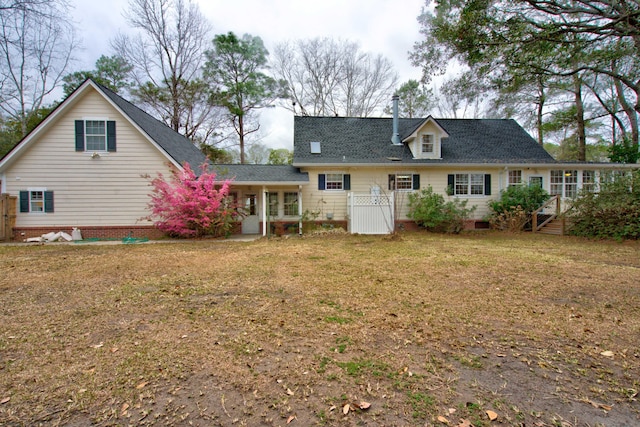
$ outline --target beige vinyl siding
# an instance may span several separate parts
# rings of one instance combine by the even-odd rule
[[[358,193],[370,194],[372,187],[379,186],[381,194],[388,194],[388,175],[404,173],[419,174],[421,188],[426,188],[430,185],[436,193],[442,194],[447,201],[454,198],[446,194],[448,175],[455,173],[479,173],[492,175],[490,196],[474,196],[459,199],[468,200],[467,207],[477,206],[472,216],[473,219],[483,219],[489,212],[487,205],[488,201],[498,198],[500,191],[500,179],[504,180],[503,169],[476,168],[472,169],[466,168],[453,169],[440,167],[434,168],[416,167],[408,168],[402,164],[397,167],[360,167],[345,168],[341,170],[318,168],[303,168],[304,172],[309,172],[309,185],[304,187],[303,198],[303,210],[320,211],[322,219],[326,218],[326,212],[333,212],[337,220],[346,219],[348,214],[348,191],[324,191],[318,190],[318,175],[324,173],[339,172],[351,175],[351,192]],[[407,219],[408,203],[408,195],[413,191],[395,191],[396,205],[396,218],[400,220]]]
[[[148,215],[147,205],[150,191],[149,180],[141,176],[147,174],[155,177],[159,171],[168,176],[167,159],[98,93],[91,89],[63,114],[38,138],[6,172],[6,188],[9,193],[16,195],[22,190],[34,187],[44,188],[54,192],[55,212],[46,214],[18,213],[17,227],[41,226],[148,225],[141,218]],[[88,118],[102,118],[116,121],[117,152],[100,152],[100,158],[91,158],[92,152],[75,152],[75,121]]]

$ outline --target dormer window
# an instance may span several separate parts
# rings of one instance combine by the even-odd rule
[[[435,139],[433,134],[424,134],[423,136],[422,134],[421,152],[424,154],[433,154],[434,152],[434,141]]]

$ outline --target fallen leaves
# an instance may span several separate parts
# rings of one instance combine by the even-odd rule
[[[460,419],[458,424],[454,427],[473,427],[473,424],[469,420],[465,419]],[[490,410],[486,410],[485,412],[490,421],[494,421],[498,419],[498,414],[494,411]],[[444,416],[438,416],[436,420],[442,424],[448,425],[452,425],[449,419]],[[448,412],[450,416],[457,411],[451,407]]]
[[[369,409],[372,405],[368,402],[362,401],[355,401],[353,402],[347,403],[343,405],[342,410],[343,414],[346,415],[351,411],[361,410],[362,411]],[[330,409],[330,411],[336,408],[333,405]]]
[[[437,419],[439,422],[444,424],[449,425],[450,422],[449,421],[446,417],[442,416],[438,416]]]
[[[614,357],[614,353],[612,351],[608,350],[600,353],[600,355],[604,356],[605,357],[613,358]]]
[[[10,401],[11,399],[11,397],[6,397],[1,400],[0,399],[0,404],[4,404]]]

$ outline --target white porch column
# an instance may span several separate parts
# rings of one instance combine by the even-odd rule
[[[299,185],[298,194],[298,206],[299,226],[299,235],[302,235],[302,187],[303,186]]]
[[[262,235],[265,236],[267,235],[267,225],[268,227],[267,218],[267,189],[264,185],[262,188],[263,197],[262,198],[262,216],[263,230]]]

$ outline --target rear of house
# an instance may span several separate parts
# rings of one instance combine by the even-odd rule
[[[626,168],[623,164],[557,163],[532,137],[513,120],[477,119],[436,119],[432,118],[404,119],[396,117],[389,118],[295,117],[294,165],[309,174],[309,190],[303,193],[303,205],[321,220],[331,220],[347,225],[352,232],[367,233],[391,232],[398,228],[415,228],[415,223],[407,218],[409,193],[430,187],[437,193],[467,201],[467,207],[475,207],[468,228],[485,228],[489,201],[499,198],[501,191],[511,185],[539,185],[551,194],[566,198],[574,197],[581,188],[595,188],[602,171]]]
[[[16,240],[37,236],[52,231],[63,231],[70,233],[73,228],[79,228],[85,237],[119,237],[134,236],[159,237],[160,233],[147,219],[150,188],[148,176],[156,176],[159,172],[168,175],[171,167],[180,167],[183,161],[202,162],[206,159],[193,144],[113,93],[91,81],[87,81],[71,95],[41,124],[1,160],[0,165],[1,192],[17,197],[17,210],[13,235]],[[163,139],[164,148],[151,136],[155,131],[170,136]],[[179,140],[170,141],[177,136]]]

